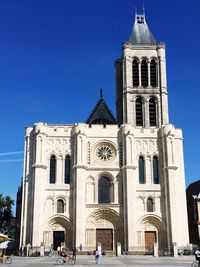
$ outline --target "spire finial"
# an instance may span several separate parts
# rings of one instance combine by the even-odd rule
[[[100,99],[103,99],[103,91],[101,87],[100,90]]]
[[[143,13],[144,23],[145,21],[145,5],[143,1],[143,8],[142,6]]]
[[[137,12],[137,7],[135,5],[135,20],[136,22]]]
[[[143,2],[143,7],[142,8],[143,12],[143,16],[145,16],[145,6]]]

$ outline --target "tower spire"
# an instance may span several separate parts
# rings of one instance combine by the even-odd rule
[[[129,43],[138,44],[156,44],[157,42],[150,30],[146,22],[145,13],[145,7],[143,2],[142,10],[138,15],[137,10],[136,6],[135,8],[135,21],[133,27],[133,29],[131,35],[129,39]]]

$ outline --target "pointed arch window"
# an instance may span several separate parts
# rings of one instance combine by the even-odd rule
[[[152,198],[150,196],[147,200],[147,212],[153,212],[154,211],[154,207]]]
[[[101,203],[110,203],[111,201],[111,184],[109,178],[103,176],[103,177],[100,178],[98,182],[98,202]]]
[[[160,179],[159,178],[159,173],[158,160],[157,156],[154,156],[153,159],[153,183],[155,184],[159,184],[160,180],[159,182]]]
[[[49,180],[50,184],[54,184],[56,181],[56,158],[53,154],[50,159],[50,173]]]
[[[155,59],[152,59],[150,65],[150,83],[152,87],[156,87],[158,86],[157,75],[157,63]]]
[[[69,155],[68,154],[65,158],[65,173],[64,180],[65,184],[70,184],[70,164],[71,160]]]
[[[135,105],[136,111],[136,126],[143,126],[143,102],[141,98],[139,96],[136,100],[136,107]]]
[[[144,159],[141,155],[139,158],[139,183],[141,184],[145,184],[145,164]]]
[[[141,63],[141,83],[143,87],[147,87],[148,85],[148,63],[146,59],[143,59]]]
[[[152,126],[156,126],[157,117],[156,112],[156,102],[154,98],[150,98],[149,101],[149,125]]]
[[[133,81],[133,87],[138,87],[139,85],[139,66],[138,61],[139,60],[135,59],[133,61],[132,67]]]
[[[60,198],[57,202],[57,213],[64,213],[64,201],[61,199]]]

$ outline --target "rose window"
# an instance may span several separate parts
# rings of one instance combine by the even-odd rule
[[[115,149],[113,145],[108,143],[103,143],[97,146],[96,147],[95,152],[95,156],[97,159],[99,161],[103,163],[108,163],[110,162],[114,159],[116,154]]]

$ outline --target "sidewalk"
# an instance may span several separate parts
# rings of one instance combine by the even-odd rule
[[[103,256],[100,260],[99,265],[107,267],[117,266],[142,267],[161,267],[163,266],[168,267],[175,266],[180,267],[191,266],[192,261],[195,261],[194,256],[180,256],[176,258],[170,257],[161,257],[155,258],[151,256],[123,256],[119,257],[107,256]],[[12,267],[18,267],[16,266],[25,267],[32,266],[30,267],[43,266],[53,266],[51,267],[57,266],[56,263],[58,256],[48,257],[12,257],[13,261],[12,263]],[[78,254],[77,259],[75,266],[96,266],[94,256],[79,256]],[[1,266],[5,266],[3,263]]]

